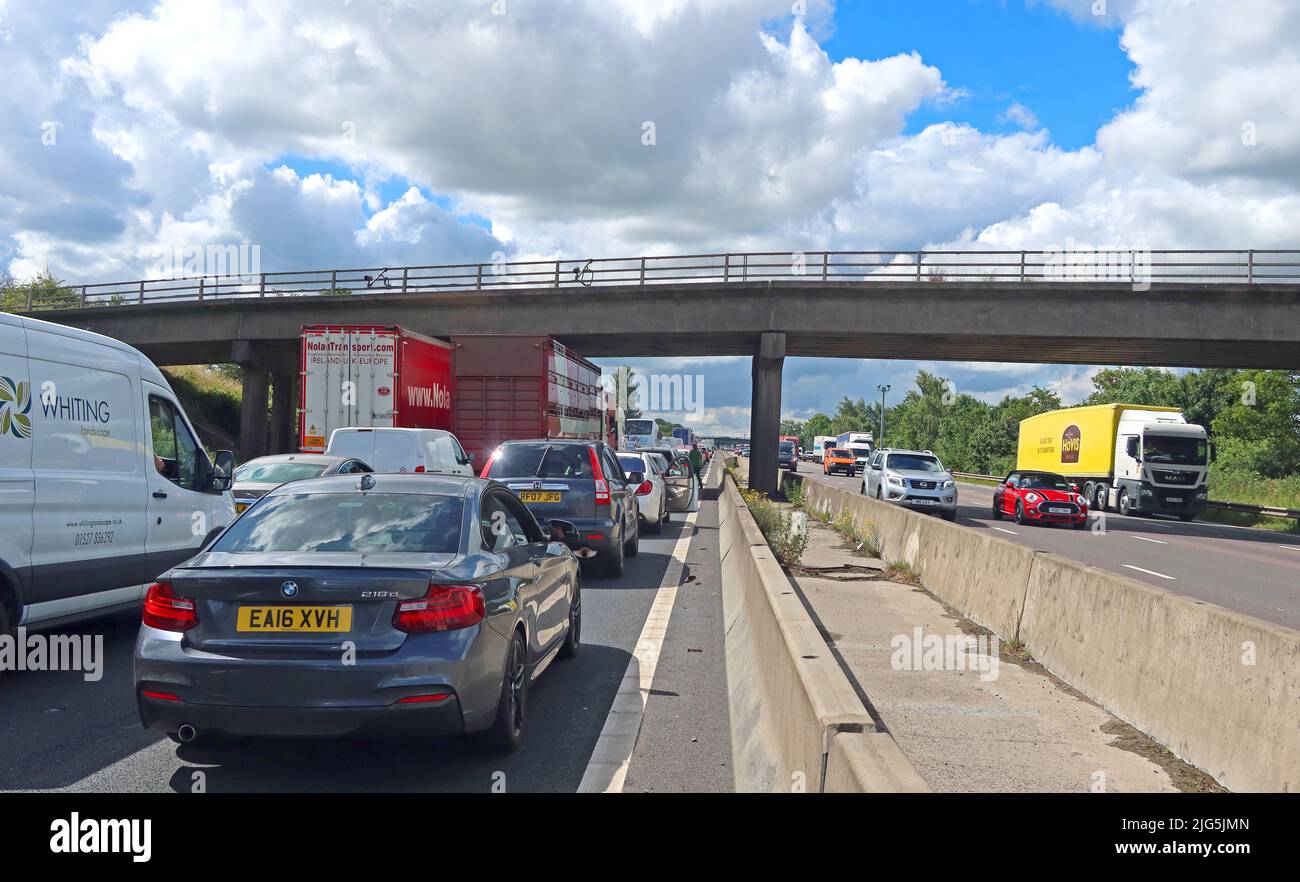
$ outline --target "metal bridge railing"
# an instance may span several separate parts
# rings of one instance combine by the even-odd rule
[[[1116,282],[1140,287],[1152,283],[1265,283],[1300,284],[1300,250],[1104,250],[1061,251],[879,251],[763,252],[550,260],[272,272],[243,275],[231,273],[70,286],[54,290],[27,288],[27,310],[183,301],[226,301],[236,298],[365,294],[380,292],[452,292],[573,287],[632,286],[678,283],[736,283],[769,281],[942,283],[946,282],[1033,283]]]

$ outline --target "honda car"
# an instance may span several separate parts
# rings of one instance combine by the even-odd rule
[[[514,491],[540,521],[561,518],[576,525],[577,531],[564,540],[588,566],[599,566],[608,577],[621,576],[626,558],[637,554],[639,546],[639,505],[636,493],[638,486],[630,483],[614,450],[603,442],[576,440],[507,441],[494,450],[481,476],[502,482]]]

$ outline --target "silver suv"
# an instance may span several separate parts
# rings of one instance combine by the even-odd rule
[[[954,479],[932,452],[881,448],[873,454],[863,474],[861,493],[882,501],[903,505],[917,510],[937,512],[948,521],[955,521],[958,493]]]

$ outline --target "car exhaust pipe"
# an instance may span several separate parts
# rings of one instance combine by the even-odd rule
[[[187,724],[182,724],[177,731],[177,736],[181,742],[187,744],[192,742],[197,738],[198,733],[194,726]]]
[[[585,559],[595,557],[597,552],[587,547],[583,547],[573,552],[580,558]]]

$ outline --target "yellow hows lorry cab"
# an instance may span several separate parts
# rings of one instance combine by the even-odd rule
[[[1078,483],[1093,510],[1117,510],[1124,514],[1170,514],[1189,521],[1206,508],[1209,465],[1214,456],[1204,427],[1188,423],[1178,408],[1122,404],[1107,404],[1064,409],[1033,416],[1020,423],[1017,469],[1056,472]]]

